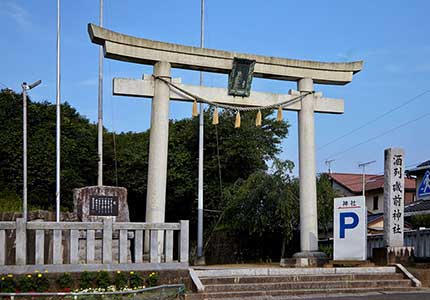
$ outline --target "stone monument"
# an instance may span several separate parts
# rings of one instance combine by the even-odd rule
[[[404,247],[404,184],[405,180],[404,157],[404,150],[400,148],[389,148],[384,151],[384,240],[385,247],[373,249],[373,260],[378,264],[384,265],[388,264],[409,262],[412,258],[413,252],[413,247]]]
[[[84,222],[102,222],[108,219],[112,219],[112,222],[129,222],[129,212],[127,200],[127,189],[123,187],[103,186],[90,186],[81,188],[75,189],[73,194],[74,202],[74,211],[79,221]],[[103,249],[102,240],[103,235],[101,231],[95,231],[95,247],[94,251],[95,257],[95,261],[102,262],[102,253]],[[115,230],[112,235],[112,257],[119,259],[119,233]],[[86,247],[85,236],[79,242],[79,257],[84,259],[86,252]],[[128,253],[127,256],[129,261],[131,261],[130,243],[135,236],[129,232],[127,240]]]
[[[74,211],[81,222],[100,222],[107,218],[112,218],[114,222],[129,222],[129,212],[127,200],[127,189],[123,187],[103,186],[91,186],[80,188],[74,190]]]

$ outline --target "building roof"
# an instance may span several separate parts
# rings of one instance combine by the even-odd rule
[[[405,205],[404,210],[405,216],[417,215],[424,214],[430,214],[430,200],[419,200],[421,201],[416,201],[411,203],[407,205]]]
[[[430,168],[430,160],[428,160],[416,165],[418,166],[405,172],[409,175],[416,175],[422,173],[424,173],[425,170],[429,170]]]
[[[330,178],[350,191],[357,194],[362,193],[362,174],[342,173],[332,173],[328,175]],[[366,174],[365,177],[366,181],[365,190],[370,191],[384,188],[384,175]],[[415,190],[416,186],[415,185],[415,179],[405,177],[405,190]]]
[[[367,221],[368,225],[369,225],[374,222],[377,221],[381,221],[379,220],[383,219],[383,213],[378,213],[374,214],[368,214],[367,217]]]

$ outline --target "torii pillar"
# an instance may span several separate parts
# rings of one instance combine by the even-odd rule
[[[317,212],[314,113],[343,113],[344,108],[343,100],[323,98],[321,93],[314,93],[314,83],[321,84],[343,85],[352,81],[352,76],[361,70],[363,62],[335,63],[304,61],[237,53],[172,44],[133,37],[117,33],[89,23],[88,29],[92,42],[103,45],[105,57],[135,63],[154,65],[154,75],[175,83],[185,90],[206,99],[213,99],[222,104],[259,107],[281,103],[298,95],[304,95],[301,101],[293,103],[283,109],[299,111],[299,162],[300,184],[300,220],[301,252],[294,254],[292,261],[284,260],[280,265],[307,266],[319,265],[326,258],[325,254],[318,252],[318,227]],[[153,97],[151,119],[146,221],[153,223],[164,222],[166,191],[169,112],[169,100],[194,101],[161,80],[150,77],[141,80],[114,79],[114,95],[121,95],[141,97]],[[298,82],[298,92],[292,91],[287,95],[252,92],[248,98],[229,96],[226,89],[184,85],[170,78],[170,67],[228,74],[231,70],[234,57],[244,58],[255,61],[254,77],[293,81]],[[158,240],[162,249],[162,236]]]
[[[146,222],[153,223],[164,223],[165,219],[166,186],[167,180],[168,146],[169,120],[170,89],[168,85],[161,80],[157,80],[154,84],[154,94],[152,103],[150,133],[148,168],[146,212]],[[164,62],[157,62],[154,66],[154,75],[167,78],[165,79],[170,81],[170,76],[171,70],[170,63]],[[162,235],[159,235],[159,241],[162,241]]]

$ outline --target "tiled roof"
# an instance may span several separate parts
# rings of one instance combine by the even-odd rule
[[[418,167],[430,166],[430,160],[428,160],[422,163],[417,166]]]
[[[413,202],[407,205],[405,205],[404,210],[405,214],[408,213],[413,213],[425,211],[430,211],[430,200],[421,200],[419,201]]]
[[[339,184],[343,186],[349,190],[353,193],[362,193],[362,174],[340,173],[332,173],[327,175]],[[366,174],[365,178],[366,180],[366,191],[369,191],[379,189],[383,189],[384,185],[384,175]],[[410,190],[415,190],[415,179],[411,178],[405,178],[405,189]]]
[[[368,224],[372,223],[372,222],[377,220],[378,219],[382,217],[383,219],[383,213],[377,213],[375,214],[368,214],[367,219]]]
[[[412,175],[416,175],[423,174],[425,171],[430,169],[430,160],[428,160],[416,165],[418,166],[412,169],[406,170],[406,173]]]

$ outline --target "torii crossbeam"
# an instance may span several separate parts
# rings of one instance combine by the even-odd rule
[[[123,61],[150,65],[154,65],[154,76],[162,77],[203,98],[212,99],[224,104],[246,106],[266,106],[282,102],[298,95],[304,95],[301,101],[285,107],[285,109],[298,111],[299,135],[300,217],[301,243],[301,252],[294,255],[303,266],[315,263],[322,254],[318,252],[317,201],[316,200],[316,175],[314,121],[314,112],[339,114],[344,112],[343,100],[323,98],[321,93],[314,93],[314,83],[336,85],[344,85],[352,81],[353,75],[361,70],[363,62],[334,63],[296,60],[230,52],[167,43],[124,35],[90,24],[88,30],[92,42],[103,46],[105,57]],[[153,98],[151,116],[149,160],[148,170],[147,209],[146,222],[164,222],[167,167],[169,111],[169,100],[190,101],[191,99],[169,87],[169,85],[161,80],[155,80],[151,77],[145,77],[141,80],[114,79],[113,94]],[[256,61],[253,76],[263,78],[293,81],[298,82],[298,91],[292,91],[287,95],[252,92],[249,98],[228,96],[227,89],[185,85],[174,79],[170,79],[171,67],[226,74],[231,71],[234,58],[242,58]]]

